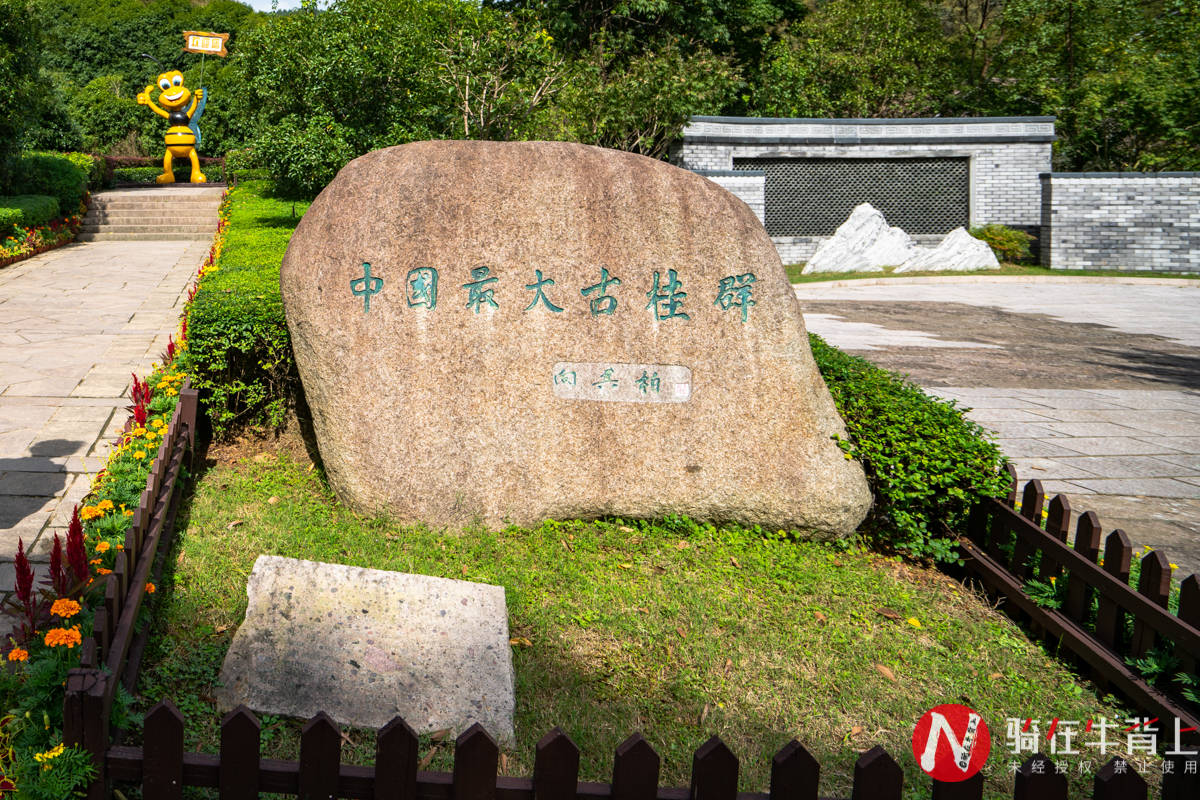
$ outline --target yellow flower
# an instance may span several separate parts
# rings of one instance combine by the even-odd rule
[[[84,506],[79,513],[82,520],[87,521],[103,516],[104,512],[98,508],[93,506]]]
[[[132,436],[136,437],[145,435],[147,431],[144,427],[137,427],[130,432]]]
[[[51,610],[51,614],[65,619],[73,616],[81,611],[81,605],[76,601],[66,598],[58,598],[52,605]]]
[[[918,619],[914,617],[911,617],[907,619],[908,624],[921,629],[922,625]]]
[[[1178,565],[1174,563],[1170,563],[1169,565],[1172,570],[1178,569]]]
[[[20,661],[25,661],[28,659],[29,655],[28,651],[19,647],[15,647],[8,653],[8,660],[13,662]]]
[[[145,457],[146,454],[144,450],[138,450],[134,452],[135,458],[141,459]]]
[[[166,380],[164,379],[159,381],[154,387],[158,389],[163,389],[168,388],[171,384]]]
[[[178,390],[172,388],[164,390],[164,394],[167,396],[174,396],[178,394]]]
[[[69,629],[63,628],[54,628],[47,631],[44,638],[44,642],[48,647],[65,646],[70,649],[77,645],[81,644],[82,639],[78,625]]]
[[[56,758],[64,752],[64,744],[60,743],[55,747],[45,752],[34,754],[35,760],[40,763]]]
[[[151,421],[151,425],[157,428],[159,427],[163,427],[167,424],[160,418],[156,418]]]
[[[97,553],[103,553],[109,550],[111,546],[109,542],[105,541],[101,541],[97,543],[97,544],[95,549]]]

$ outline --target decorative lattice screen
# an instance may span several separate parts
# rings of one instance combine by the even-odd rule
[[[910,234],[943,234],[969,222],[969,158],[734,158],[734,169],[765,170],[765,226],[769,234],[775,236],[830,236],[858,204],[868,202],[883,213],[889,225],[898,226]]]

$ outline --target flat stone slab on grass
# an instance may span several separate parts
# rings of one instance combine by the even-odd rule
[[[504,589],[498,586],[264,555],[258,557],[247,586],[248,608],[224,661],[217,698],[222,713],[242,703],[259,713],[305,718],[323,710],[340,724],[379,729],[398,714],[418,733],[450,728],[459,733],[476,721],[501,741],[513,739],[514,683]]]

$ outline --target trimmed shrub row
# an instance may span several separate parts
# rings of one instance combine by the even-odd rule
[[[52,196],[58,204],[58,212],[65,216],[73,214],[77,211],[89,186],[98,186],[102,179],[104,170],[102,160],[85,153],[66,153],[33,152],[22,154],[12,162],[11,190],[15,194]]]
[[[58,201],[53,197],[45,195],[35,195],[30,194],[5,197],[0,197],[0,238],[12,233],[10,226],[21,227],[34,227],[45,224],[57,217],[59,213]]]
[[[187,316],[187,371],[206,400],[206,409],[216,435],[222,435],[239,425],[280,425],[299,392],[299,386],[280,294],[279,269],[286,247],[307,204],[270,198],[266,181],[248,181],[230,190],[221,214],[226,227],[213,255],[214,266],[205,271]]]

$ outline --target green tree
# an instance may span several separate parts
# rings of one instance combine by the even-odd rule
[[[36,15],[28,0],[0,0],[0,190],[7,191],[9,179],[9,160],[31,121],[31,112],[36,108],[39,80],[39,66]]]
[[[949,50],[936,9],[922,0],[830,0],[788,31],[768,50],[759,80],[750,90],[749,107],[752,114],[788,117],[886,117],[927,116],[939,113],[947,93],[950,74]]]
[[[1059,168],[1077,170],[1132,170],[1197,169],[1200,162],[1200,6],[1192,0],[1011,0],[1004,8],[1006,36],[998,52],[998,65],[989,85],[991,113],[1056,114],[1060,139],[1055,152]]]

